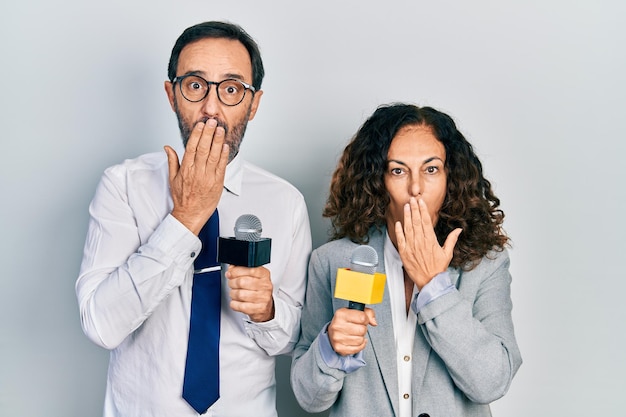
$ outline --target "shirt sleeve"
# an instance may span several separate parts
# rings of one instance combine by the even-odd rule
[[[306,271],[312,245],[309,220],[304,199],[300,198],[294,211],[292,234],[286,238],[291,239],[290,253],[282,255],[287,258],[286,266],[283,271],[275,272],[283,275],[279,287],[274,289],[274,299],[275,313],[273,319],[267,322],[257,323],[245,318],[244,325],[248,336],[253,339],[258,346],[271,356],[290,353],[294,348],[300,333],[300,320],[306,285]],[[278,281],[273,278],[274,282]]]
[[[435,276],[429,283],[425,285],[422,289],[414,298],[411,304],[411,307],[416,315],[423,307],[439,297],[455,290],[455,288],[451,281],[450,276],[448,271],[445,271]]]
[[[309,265],[306,298],[302,315],[302,333],[292,357],[291,376],[291,384],[293,392],[301,407],[308,412],[321,412],[329,408],[337,399],[342,389],[346,371],[328,365],[322,355],[322,337],[323,329],[333,318],[334,312],[331,277],[336,273],[336,269],[331,269],[326,254],[320,255],[319,248],[312,253]]]
[[[437,298],[421,308],[418,317],[418,323],[427,341],[445,364],[448,371],[456,386],[471,400],[478,403],[490,403],[500,398],[507,392],[513,377],[521,364],[521,356],[516,342],[511,314],[512,304],[510,294],[511,276],[509,272],[509,254],[504,250],[486,255],[474,270],[463,272],[461,289],[452,291]]]
[[[81,324],[86,335],[95,343],[107,349],[113,349],[144,322],[161,302],[190,275],[195,255],[201,249],[201,242],[195,235],[169,214],[157,224],[152,232],[142,239],[136,222],[136,213],[130,206],[127,199],[126,183],[123,170],[109,169],[103,175],[89,208],[90,216],[82,263],[75,287],[80,311]]]

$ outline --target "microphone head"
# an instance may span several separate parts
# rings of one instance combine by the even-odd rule
[[[361,245],[356,248],[352,253],[351,258],[351,265],[350,269],[354,271],[369,274],[374,274],[378,265],[378,257],[377,253],[375,249],[368,245]]]
[[[236,221],[234,229],[235,237],[238,240],[248,241],[252,242],[260,240],[262,231],[262,227],[261,222],[257,216],[250,214],[244,214],[239,217]]]

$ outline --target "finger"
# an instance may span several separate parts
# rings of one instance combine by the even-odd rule
[[[273,290],[273,285],[270,276],[269,271],[262,267],[257,268],[237,267],[233,267],[228,270],[225,275],[228,280],[228,284],[231,290],[244,289],[254,291],[264,292],[270,294]]]
[[[413,215],[410,203],[404,204],[403,217],[403,227],[405,238],[410,242],[412,242],[415,236],[416,231],[413,222]]]
[[[179,162],[178,156],[175,150],[166,144],[164,147],[168,161],[169,175],[169,181],[171,185],[178,172],[180,167]]]
[[[410,211],[411,212],[412,224],[414,231],[415,236],[424,236],[425,234],[424,226],[423,222],[423,218],[420,205],[418,201],[415,197],[411,197],[409,201]]]
[[[217,121],[214,119],[208,119],[205,123],[197,144],[194,163],[203,168],[204,169],[208,158],[210,154],[215,132],[217,127]]]
[[[373,310],[370,308],[365,308],[365,310],[364,311],[368,319],[368,323],[373,326],[377,326],[377,323],[374,310]]]
[[[207,165],[211,166],[215,166],[219,163],[223,149],[225,138],[225,132],[224,128],[220,126],[213,129],[209,152],[207,156]]]
[[[402,224],[399,220],[395,224],[395,229],[396,239],[398,247],[398,252],[403,253],[406,247],[406,237],[405,237],[403,229]]]
[[[329,339],[331,346],[336,353],[343,356],[353,355],[356,354],[364,349],[366,345],[366,340],[363,338],[356,340],[362,342],[359,344],[354,344],[354,342],[350,341],[343,340],[343,338],[334,338],[329,328]]]
[[[217,166],[216,175],[219,181],[223,182],[223,178],[225,177],[225,173],[226,167],[229,162],[229,146],[226,142],[222,144],[221,152]]]
[[[198,142],[202,134],[205,124],[202,122],[197,122],[194,126],[189,136],[185,149],[181,163],[181,166],[186,167],[193,166],[195,159],[197,150]]]
[[[421,225],[423,234],[427,242],[434,246],[435,243],[439,244],[438,243],[431,217],[426,203],[421,197],[417,203],[421,219]]]
[[[268,296],[264,297],[262,292],[249,289],[242,288],[232,289],[231,287],[230,296],[231,300],[242,302],[253,303],[263,303],[267,302]]]
[[[462,228],[458,228],[449,233],[444,243],[443,248],[444,252],[448,255],[451,260],[452,257],[454,248],[462,231]]]
[[[354,340],[362,338],[367,334],[367,323],[365,322],[367,319],[364,314],[363,322],[356,323],[355,321],[350,320],[345,317],[335,316],[329,325],[329,332],[331,332],[335,335],[335,339],[345,342],[350,339]]]
[[[266,268],[262,267],[250,267],[233,265],[229,265],[226,273],[227,277],[232,279],[241,277],[248,276],[255,278],[261,278],[265,276],[265,272]]]
[[[229,264],[226,272],[225,275],[229,280],[233,280],[237,279],[241,277],[250,275],[251,271],[251,269],[246,267]]]

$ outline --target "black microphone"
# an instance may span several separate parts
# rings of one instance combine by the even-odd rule
[[[254,267],[261,266],[270,262],[271,246],[271,238],[261,238],[262,228],[261,222],[255,215],[249,214],[244,214],[237,219],[234,229],[235,237],[220,237],[218,241],[218,262],[239,266]]]
[[[378,265],[378,255],[375,249],[367,245],[361,245],[356,248],[351,255],[350,268],[339,268],[337,272],[335,291],[334,297],[350,301],[348,307],[352,309],[364,310],[365,304],[373,304],[382,302],[386,278],[385,274],[377,273],[376,268]]]

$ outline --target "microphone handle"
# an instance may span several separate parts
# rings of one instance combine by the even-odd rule
[[[362,311],[364,311],[365,305],[364,303],[361,303],[353,301],[349,301],[348,309],[354,309]]]

